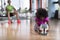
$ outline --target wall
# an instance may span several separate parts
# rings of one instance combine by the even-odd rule
[[[56,7],[56,5],[52,3],[55,1],[55,2],[59,0],[49,0],[48,1],[48,12],[49,18],[54,17],[54,13],[56,9],[55,5]]]

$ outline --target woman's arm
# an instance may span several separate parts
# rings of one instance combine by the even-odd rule
[[[10,14],[8,10],[7,9],[6,7],[6,15],[8,15],[8,19],[10,20]]]
[[[50,27],[49,21],[48,20],[47,22],[49,29]]]

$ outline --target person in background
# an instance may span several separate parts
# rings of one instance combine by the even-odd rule
[[[11,5],[11,0],[9,0],[7,1],[8,5],[6,7],[6,16],[8,16],[8,23],[11,23],[12,22],[10,18],[10,16],[12,16],[16,15],[17,21],[17,23],[20,23],[20,18],[19,20],[18,14],[15,8],[13,8],[15,7]]]

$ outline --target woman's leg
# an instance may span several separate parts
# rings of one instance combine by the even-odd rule
[[[17,19],[17,23],[20,23],[20,20],[17,12],[15,10],[14,13],[15,14]]]
[[[8,17],[8,24],[11,24],[10,13],[8,13],[7,12],[6,17]]]
[[[15,10],[14,13],[16,15],[17,21],[19,18],[18,14]]]
[[[8,20],[12,20],[10,18],[10,13],[6,13],[8,14]]]

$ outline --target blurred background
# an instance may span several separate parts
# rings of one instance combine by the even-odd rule
[[[32,12],[32,13],[30,13],[29,15],[32,14],[33,16],[35,16],[35,13],[37,9],[41,7],[46,9],[46,10],[48,10],[48,14],[51,19],[51,17],[53,18],[55,14],[55,11],[58,10],[59,7],[59,3],[58,0],[18,0],[16,1],[16,0],[12,0],[12,4],[16,9],[19,12],[19,14],[21,14],[21,16],[23,15],[21,13],[25,13],[25,12]],[[2,11],[4,12],[3,10],[5,10],[5,8],[7,4],[7,0],[0,0],[0,12]],[[1,10],[1,9],[3,9]],[[1,14],[1,13],[0,14]]]

